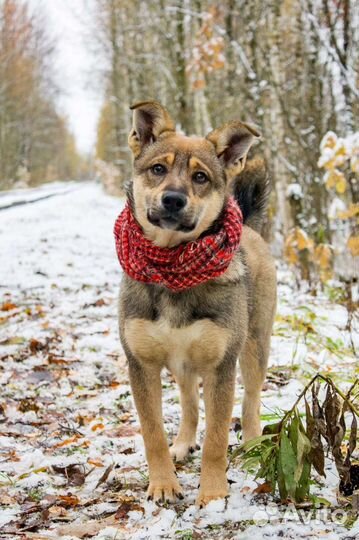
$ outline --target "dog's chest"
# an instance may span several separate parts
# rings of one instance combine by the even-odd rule
[[[134,356],[142,362],[159,364],[168,367],[173,374],[179,377],[188,369],[195,370],[200,374],[205,371],[206,367],[212,367],[222,359],[228,344],[230,332],[226,329],[219,326],[209,319],[198,320],[186,326],[178,327],[173,327],[167,319],[163,318],[154,321],[138,318],[125,321],[125,339]]]

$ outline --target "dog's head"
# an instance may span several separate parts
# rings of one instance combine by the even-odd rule
[[[248,151],[255,138],[259,137],[259,133],[252,127],[238,121],[233,121],[209,133],[206,138],[198,137],[189,137],[176,133],[175,126],[168,112],[158,102],[143,102],[133,106],[133,127],[129,136],[129,143],[134,159],[134,169],[133,182],[130,189],[135,215],[147,238],[162,247],[171,247],[180,243],[196,239],[212,225],[220,214],[231,191],[231,182],[243,170]]]

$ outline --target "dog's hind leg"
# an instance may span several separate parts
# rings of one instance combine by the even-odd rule
[[[240,367],[245,390],[242,408],[242,418],[243,440],[244,442],[261,435],[260,414],[260,400],[261,392],[266,373],[269,351],[269,339],[255,339],[249,336],[247,340],[243,351],[240,358]]]
[[[196,449],[196,433],[198,421],[198,404],[199,400],[198,379],[197,375],[194,373],[189,373],[186,371],[183,377],[176,377],[180,390],[182,413],[179,431],[170,450],[170,453],[174,460],[179,461],[183,460],[188,454]]]
[[[129,364],[130,382],[140,420],[142,433],[145,445],[146,455],[149,468],[149,485],[147,494],[148,498],[157,501],[173,501],[176,496],[182,497],[182,491],[176,476],[174,466],[170,454],[163,423],[161,400],[161,382],[159,366],[149,366],[139,361],[126,351]]]

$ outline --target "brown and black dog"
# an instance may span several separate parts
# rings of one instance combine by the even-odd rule
[[[245,391],[243,403],[243,437],[245,441],[260,434],[260,393],[266,372],[272,326],[276,303],[276,272],[267,245],[258,232],[264,219],[270,187],[261,160],[246,161],[248,150],[259,135],[255,129],[237,120],[211,132],[206,138],[185,136],[176,132],[174,124],[168,112],[157,102],[144,102],[133,106],[133,128],[129,136],[129,143],[134,159],[134,176],[128,188],[128,197],[136,218],[147,238],[160,247],[170,247],[193,240],[205,234],[219,217],[230,195],[234,194],[242,209],[244,224],[240,246],[228,268],[220,277],[181,292],[173,292],[161,285],[141,283],[124,274],[120,292],[120,336],[128,360],[131,386],[141,424],[149,470],[148,498],[173,501],[176,496],[182,497],[182,491],[176,475],[173,460],[183,460],[196,446],[196,430],[198,421],[199,377],[202,381],[206,416],[206,430],[204,439],[198,505],[202,506],[214,499],[225,497],[228,493],[226,473],[228,437],[233,405],[237,361],[239,357]],[[179,432],[170,449],[163,424],[161,401],[161,371],[166,366],[174,376],[180,388],[182,415]],[[182,201],[169,218],[163,207],[163,195],[169,191]]]

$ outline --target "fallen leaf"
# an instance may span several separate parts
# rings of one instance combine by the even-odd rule
[[[258,487],[253,490],[253,493],[259,494],[270,493],[272,492],[272,485],[268,482],[267,482],[260,484]]]
[[[28,398],[25,398],[21,400],[18,409],[19,407],[19,411],[23,412],[32,411],[38,412],[39,411],[39,407],[36,402],[32,399]]]
[[[61,474],[66,477],[69,485],[76,486],[80,486],[84,484],[86,476],[83,468],[76,464],[70,465],[65,467],[53,466],[51,467],[56,473]]]
[[[103,423],[98,423],[91,427],[91,430],[94,431],[103,430],[105,427]]]
[[[66,507],[71,507],[76,506],[80,504],[80,500],[79,499],[76,495],[69,494],[67,495],[60,495],[58,498],[61,503]]]
[[[112,437],[131,437],[139,433],[140,431],[139,427],[137,426],[126,425],[122,425],[117,428],[109,430],[107,430],[103,433],[107,436]]]
[[[60,527],[55,531],[58,538],[64,536],[76,537],[81,539],[88,536],[92,537],[100,531],[105,528],[116,524],[118,527],[118,521],[117,523],[113,516],[108,517],[100,520],[90,520],[84,523],[77,523],[66,525]]]
[[[128,447],[130,448],[127,448],[123,450],[121,450],[121,453],[127,455],[132,454],[134,453],[134,449],[132,447]]]
[[[31,339],[29,343],[29,348],[32,354],[33,354],[40,351],[45,349],[46,348],[46,344],[43,343],[36,339]]]
[[[47,358],[49,364],[62,365],[66,365],[70,363],[76,362],[78,361],[77,359],[73,359],[65,358],[61,356],[58,356],[52,353],[50,353]]]
[[[11,302],[7,302],[3,303],[0,309],[2,311],[10,311],[16,309],[17,309],[18,306],[15,304]]]
[[[89,458],[87,461],[87,463],[94,465],[96,467],[103,467],[104,465],[102,461],[97,459],[98,460]]]
[[[128,516],[128,512],[133,511],[141,511],[144,515],[144,508],[137,503],[136,504],[133,500],[129,500],[127,501],[123,501],[120,505],[115,515],[115,519],[120,520],[126,519]]]
[[[0,345],[17,345],[22,344],[26,341],[25,338],[18,336],[13,336],[13,337],[5,339],[1,341],[0,340]]]
[[[49,508],[49,514],[52,518],[63,517],[67,515],[67,510],[63,507],[54,505]]]
[[[76,442],[81,438],[83,438],[79,435],[75,434],[75,435],[58,443],[54,445],[54,448],[59,448],[72,444]]]
[[[0,493],[0,504],[6,506],[13,505],[17,503],[17,499],[16,498],[5,493]]]

